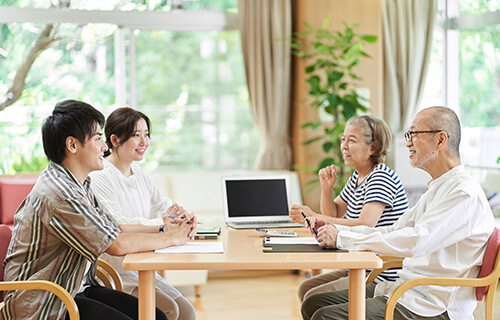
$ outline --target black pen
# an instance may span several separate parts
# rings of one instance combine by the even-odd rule
[[[306,216],[302,211],[301,213],[302,215],[306,221],[309,227],[312,229],[316,236],[318,235],[317,230],[314,228],[312,228],[310,223],[308,219],[308,217],[306,217]]]

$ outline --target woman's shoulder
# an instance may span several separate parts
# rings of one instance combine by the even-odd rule
[[[105,159],[103,165],[103,169],[94,171],[89,174],[91,180],[91,184],[93,187],[100,186],[103,184],[107,185],[120,183],[122,179],[123,175],[121,173],[112,163]]]
[[[371,175],[372,179],[375,178],[389,179],[395,181],[400,181],[399,177],[396,172],[385,164],[384,163],[380,163],[372,170],[372,174]]]

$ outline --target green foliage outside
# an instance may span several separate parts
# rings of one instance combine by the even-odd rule
[[[495,127],[499,125],[500,121],[500,27],[498,25],[479,30],[465,30],[460,32],[460,51],[461,55],[460,64],[460,102],[461,120],[464,127]]]
[[[321,28],[315,29],[305,22],[304,23],[308,30],[299,34],[293,39],[294,55],[306,59],[307,63],[305,71],[307,76],[306,81],[310,86],[308,103],[317,110],[322,110],[331,116],[331,123],[324,123],[319,117],[316,121],[303,124],[302,128],[320,132],[313,138],[302,144],[307,145],[316,142],[322,143],[322,149],[325,155],[314,168],[298,168],[316,173],[322,168],[333,164],[339,169],[337,173],[338,177],[335,190],[338,193],[347,180],[349,171],[344,164],[342,153],[340,149],[340,140],[345,128],[346,121],[351,117],[369,111],[363,104],[363,100],[356,91],[356,84],[361,79],[356,73],[356,68],[361,61],[361,57],[370,57],[364,50],[366,43],[374,43],[378,37],[371,35],[358,35],[353,31],[358,25],[350,26],[344,22],[344,31],[337,31],[329,29],[330,17],[328,14],[324,20]],[[304,43],[301,37],[314,36],[310,43]],[[318,180],[314,180],[308,183],[314,187],[318,185]]]
[[[189,32],[157,30],[136,31],[137,73],[137,106],[131,106],[145,112],[152,120],[152,142],[144,166],[150,171],[164,166],[171,170],[250,169],[257,153],[260,141],[250,110],[243,65],[239,35],[237,31],[217,32],[213,31]],[[38,57],[29,73],[23,95],[15,104],[0,112],[0,174],[11,174],[22,171],[39,171],[44,167],[40,128],[41,124],[58,101],[69,98],[86,101],[102,111],[105,116],[119,106],[115,104],[114,37],[117,27],[113,25],[97,24],[79,25],[62,24],[57,26],[58,43]],[[0,52],[8,53],[0,56],[0,96],[5,94],[26,51],[44,26],[30,23],[12,23],[0,25]],[[237,8],[237,0],[208,0],[201,2],[186,2],[187,9],[216,9],[234,12]],[[127,3],[159,10],[167,9],[167,1],[134,1],[110,0],[107,4],[113,3],[117,9]],[[9,6],[22,6],[49,7],[47,1],[9,2]],[[210,55],[201,56],[202,47],[206,44],[215,46]],[[72,6],[81,7],[90,2],[74,0]],[[0,5],[6,5],[5,0],[0,0]]]

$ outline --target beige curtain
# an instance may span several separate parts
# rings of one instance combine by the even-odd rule
[[[247,82],[253,114],[263,142],[262,147],[256,162],[256,169],[272,170],[281,169],[291,169],[292,163],[292,155],[290,139],[290,121],[291,105],[290,101],[291,71],[291,55],[290,42],[284,40],[291,37],[292,27],[292,15],[291,0],[239,0],[239,17],[243,52]]]
[[[385,93],[385,118],[393,130],[402,131],[408,127],[417,111],[418,104],[422,95],[430,57],[433,30],[437,7],[437,0],[382,0],[385,59],[384,89]]]

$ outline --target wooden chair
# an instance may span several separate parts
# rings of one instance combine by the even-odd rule
[[[1,302],[0,307],[3,306],[3,291],[10,290],[41,290],[50,291],[62,300],[68,311],[69,318],[72,320],[79,320],[80,317],[77,305],[72,297],[64,288],[57,284],[50,281],[42,280],[18,281],[4,281],[4,272],[3,267],[0,270],[0,300]],[[122,284],[121,279],[115,269],[110,264],[103,260],[99,259],[98,263],[97,276],[107,287],[118,290],[122,290]],[[5,259],[12,234],[11,229],[6,225],[0,224],[0,258],[1,264]]]
[[[389,299],[386,305],[385,316],[385,320],[392,320],[395,306],[399,298],[408,290],[414,287],[424,285],[453,286],[463,286],[476,287],[476,299],[479,301],[485,300],[485,320],[493,320],[493,305],[496,288],[500,274],[500,229],[495,228],[489,239],[478,278],[458,278],[436,277],[421,277],[408,280],[398,286]],[[374,277],[371,273],[369,278],[373,279],[384,270],[395,267],[402,266],[403,258],[396,258],[387,260],[382,268],[374,270]]]
[[[382,259],[384,263],[382,268],[372,270],[369,274],[366,281],[366,284],[369,284],[373,282],[377,276],[381,274],[384,271],[388,269],[401,267],[402,266],[402,262],[404,258],[395,256],[381,255],[377,256]]]
[[[123,291],[123,285],[121,279],[119,275],[112,265],[105,260],[99,259],[97,269],[96,275],[99,280],[107,287],[119,291]]]

